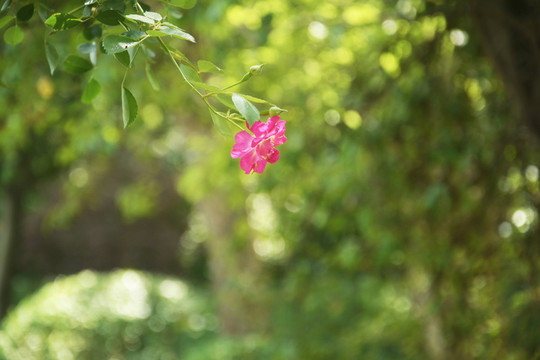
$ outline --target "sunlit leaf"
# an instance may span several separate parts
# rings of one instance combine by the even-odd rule
[[[230,121],[216,114],[212,111],[210,111],[213,122],[216,128],[221,134],[225,136],[230,137],[234,136],[234,133],[229,125]]]
[[[166,26],[159,26],[157,29],[153,30],[149,30],[146,32],[150,35],[159,37],[162,36],[166,36],[168,35],[176,37],[185,40],[192,41],[190,42],[195,42],[195,38],[191,35],[179,29]]]
[[[242,116],[246,119],[250,126],[254,123],[260,119],[260,114],[258,110],[252,103],[247,100],[242,96],[238,94],[232,94],[232,100],[235,106]]]
[[[11,16],[6,16],[1,18],[0,19],[0,29],[1,29],[8,25],[15,17]]]
[[[198,60],[197,65],[200,73],[201,72],[220,73],[222,72],[222,69],[221,69],[217,66],[211,62],[206,60]]]
[[[134,20],[140,22],[146,23],[152,25],[156,24],[155,23],[154,19],[144,16],[136,14],[130,14],[125,16],[128,19]]]
[[[138,109],[137,101],[132,94],[126,87],[122,87],[122,92],[121,96],[122,100],[122,113],[124,128],[127,128],[135,119],[137,115]]]
[[[257,103],[274,105],[266,100],[262,99],[252,96],[244,94],[242,94],[240,95],[250,101]]]
[[[171,49],[171,51],[176,58],[185,62],[191,66],[193,68],[196,66],[180,51],[176,49]]]
[[[202,81],[200,77],[195,70],[194,70],[190,67],[184,64],[180,64],[180,69],[183,76],[185,80],[191,83],[192,82],[202,82]]]
[[[218,93],[222,93],[223,91],[219,88],[215,86],[210,85],[202,82],[192,81],[192,85],[199,89],[203,89],[207,91]]]
[[[216,99],[224,105],[231,109],[236,110],[236,107],[232,101],[231,96],[229,95],[224,94],[220,94],[216,96]]]
[[[119,35],[108,35],[102,40],[104,50],[108,54],[113,54],[121,52],[135,46],[141,42],[137,41],[125,36]]]
[[[7,9],[11,4],[11,0],[6,0],[3,4],[1,8],[0,7],[0,11],[3,11]]]
[[[99,82],[94,79],[91,79],[86,86],[81,98],[81,101],[84,103],[89,104],[96,98],[99,93],[101,89]]]
[[[61,31],[65,30],[70,29],[80,24],[82,20],[72,15],[63,13],[55,13],[48,18],[45,22],[45,24],[51,27],[56,30]]]
[[[137,30],[130,30],[121,34],[122,35],[134,40],[138,40],[147,35],[145,32]]]
[[[146,63],[145,69],[147,77],[152,87],[155,91],[159,91],[160,89],[159,83],[157,81],[149,64],[150,63]]]
[[[45,50],[47,61],[49,65],[51,76],[54,72],[59,62],[59,57],[56,49],[51,43],[47,42],[45,44]]]
[[[6,30],[3,37],[5,42],[10,45],[14,46],[22,42],[22,41],[24,37],[24,33],[19,26],[15,25]]]
[[[97,50],[95,49],[97,48],[95,43],[81,43],[77,48],[78,52],[82,54],[89,54]]]
[[[159,22],[160,21],[162,20],[162,16],[159,13],[147,11],[143,13],[145,16]]]

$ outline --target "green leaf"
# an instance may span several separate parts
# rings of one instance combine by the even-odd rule
[[[220,73],[222,72],[222,69],[217,66],[211,62],[206,60],[198,60],[197,65],[200,73],[201,72]]]
[[[43,22],[45,22],[49,17],[50,10],[47,6],[40,2],[38,5],[38,9],[37,9],[39,17],[40,17]]]
[[[90,17],[92,15],[92,11],[93,7],[89,5],[88,5],[84,7],[82,13],[82,17]]]
[[[143,13],[145,16],[154,20],[158,22],[162,20],[162,18],[161,14],[154,12],[147,11]]]
[[[108,54],[113,54],[121,52],[135,46],[141,42],[137,41],[125,36],[117,35],[108,35],[102,40],[104,50]]]
[[[139,0],[138,2],[141,7],[144,13],[145,12],[150,10],[150,6],[147,4]]]
[[[138,46],[136,47],[132,47],[127,50],[128,53],[130,57],[130,64],[132,64],[136,55],[137,55],[138,51]]]
[[[240,95],[236,93],[232,95],[232,100],[235,106],[242,116],[246,119],[251,127],[254,123],[260,119],[260,114],[258,109],[250,102]]]
[[[100,92],[101,88],[100,84],[94,79],[91,79],[86,86],[81,98],[81,101],[86,104],[90,104],[97,96]]]
[[[82,54],[89,54],[95,51],[96,51],[97,48],[95,43],[81,43],[77,48],[78,52]]]
[[[138,40],[147,35],[145,32],[137,30],[130,30],[126,32],[125,32],[119,35],[125,36],[129,38],[134,40]]]
[[[3,4],[0,10],[0,12],[6,10],[11,4],[11,0],[6,0]]]
[[[123,19],[122,15],[117,11],[115,10],[107,10],[101,12],[97,14],[96,19],[106,25],[113,26],[118,25]]]
[[[190,9],[194,7],[196,5],[197,1],[198,0],[171,0],[170,3],[172,5],[186,9]]]
[[[225,136],[230,137],[234,136],[234,132],[232,130],[229,125],[229,120],[220,116],[216,114],[212,111],[210,111],[213,122],[216,128],[221,134]]]
[[[155,24],[155,21],[151,18],[144,16],[136,14],[131,14],[124,16],[128,19],[153,25]]]
[[[87,5],[91,5],[97,2],[97,0],[88,0],[84,2],[84,5],[89,6]]]
[[[147,77],[152,87],[155,91],[159,91],[160,89],[159,83],[157,81],[148,62],[147,61],[145,69]]]
[[[136,100],[130,91],[126,88],[122,86],[122,113],[124,128],[127,128],[135,119],[137,115],[138,109]]]
[[[175,26],[171,24],[167,23],[168,24],[167,26],[161,25],[159,28],[159,30],[169,35],[182,39],[195,43],[196,41],[194,37],[190,34]]]
[[[184,64],[180,64],[180,70],[185,80],[190,83],[194,82],[198,82],[201,83],[202,81],[200,77],[197,72],[190,67]]]
[[[224,94],[220,94],[216,96],[217,100],[223,104],[224,105],[231,109],[236,110],[236,108],[234,104],[231,99],[231,96],[229,95]]]
[[[86,28],[84,28],[83,33],[84,37],[88,40],[92,40],[92,39],[101,37],[102,33],[102,26],[97,24]]]
[[[55,13],[48,18],[45,22],[45,24],[51,27],[56,30],[61,31],[69,29],[78,25],[83,21],[70,14],[59,13]]]
[[[142,43],[141,47],[145,55],[148,59],[154,59],[156,57],[156,53],[143,44]]]
[[[242,96],[248,100],[257,103],[266,104],[273,105],[273,104],[263,99],[262,99],[248,95],[242,94],[240,95]]]
[[[59,56],[55,48],[51,43],[47,42],[45,44],[45,51],[48,64],[49,64],[51,76],[54,72],[59,62]]]
[[[1,18],[0,19],[0,29],[1,29],[8,25],[15,17],[11,16],[6,16]]]
[[[129,51],[121,51],[123,52],[115,53],[114,55],[117,60],[123,65],[129,68],[131,64],[131,58],[128,52]]]
[[[20,21],[24,22],[29,21],[32,17],[34,13],[34,4],[32,3],[27,5],[26,5],[19,9],[16,15],[18,21]]]
[[[166,26],[159,26],[157,29],[153,30],[149,30],[146,32],[150,35],[159,37],[162,36],[166,36],[168,35],[176,37],[185,40],[187,40],[192,42],[196,42],[194,37],[191,35],[179,29]]]
[[[4,37],[4,41],[8,44],[14,46],[22,42],[23,38],[24,38],[24,34],[20,27],[19,28],[16,24],[6,30],[3,37]]]
[[[210,92],[220,93],[224,92],[219,88],[202,82],[198,82],[194,81],[193,80],[192,85],[199,89],[203,89]]]
[[[102,3],[101,8],[103,10],[115,10],[121,12],[122,14],[125,10],[126,5],[124,0],[106,0]]]
[[[90,61],[94,67],[97,63],[97,45],[93,51],[89,53]],[[95,42],[94,43],[95,45]]]
[[[177,55],[179,55],[177,56],[183,60],[181,61],[183,61],[193,66],[194,68],[194,66],[188,58],[180,51],[176,49],[171,49],[171,51]]]
[[[90,70],[93,68],[92,64],[87,60],[78,56],[71,55],[66,58],[64,62],[64,68],[66,72],[73,74],[81,74]]]

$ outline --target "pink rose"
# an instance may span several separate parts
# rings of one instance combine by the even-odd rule
[[[231,152],[232,158],[240,158],[240,167],[247,175],[253,171],[257,173],[263,173],[266,166],[267,162],[274,163],[279,159],[279,151],[274,147],[285,143],[287,139],[284,134],[286,121],[281,121],[279,116],[269,117],[267,124],[260,121],[255,122],[252,126],[247,128],[255,135],[253,136],[246,131],[241,131],[235,135],[235,143]]]

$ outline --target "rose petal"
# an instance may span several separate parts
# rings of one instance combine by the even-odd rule
[[[240,160],[240,165],[241,169],[245,171],[246,174],[248,174],[252,171],[255,166],[255,163],[261,158],[257,154],[254,148],[252,151],[243,156]]]
[[[273,150],[274,150],[266,160],[272,164],[276,163],[279,159],[280,157],[279,150],[278,150],[274,148]]]
[[[271,151],[275,150],[273,146],[272,141],[271,139],[265,139],[267,140],[261,142],[257,147],[257,150],[260,156],[264,157],[262,158],[266,158],[273,152]]]
[[[278,137],[283,135],[285,132],[285,121],[279,121],[269,133],[268,131],[268,136],[274,136]]]
[[[252,172],[263,173],[268,162],[273,163],[277,162],[280,156],[278,150],[274,147],[284,143],[288,140],[284,134],[286,121],[281,121],[279,116],[275,116],[268,119],[267,124],[260,121],[255,122],[251,127],[247,123],[247,128],[256,136],[253,136],[246,131],[242,131],[236,134],[235,139],[235,143],[230,153],[233,158],[241,157],[240,162],[240,167],[247,174]]]
[[[241,157],[253,149],[252,146],[253,137],[246,131],[241,131],[235,135],[235,143],[231,152],[231,157],[236,158]]]
[[[261,174],[264,172],[267,162],[266,160],[261,158],[261,159],[256,162],[254,166],[254,172]]]
[[[280,136],[278,136],[274,137],[273,144],[275,146],[281,145],[282,144],[286,142],[287,140],[286,136],[282,135]]]
[[[256,121],[250,128],[248,124],[248,127],[256,137],[263,137],[268,128],[268,125],[264,123],[261,121]]]
[[[274,128],[277,123],[279,122],[280,118],[279,116],[273,116],[275,117],[270,117],[267,122],[269,130]]]

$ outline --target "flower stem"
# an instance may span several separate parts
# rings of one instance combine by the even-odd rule
[[[75,9],[74,9],[67,13],[71,15],[79,11],[85,7],[86,5],[85,6],[84,4],[80,6]]]
[[[242,130],[244,129],[237,124],[231,119],[229,117],[225,116],[219,112],[209,103],[204,94],[201,94],[191,83],[184,75],[181,69],[176,60],[174,55],[163,41],[159,36],[157,39],[164,50],[169,56],[171,60],[182,76],[187,83],[192,89],[204,102],[212,113],[229,121]]]

